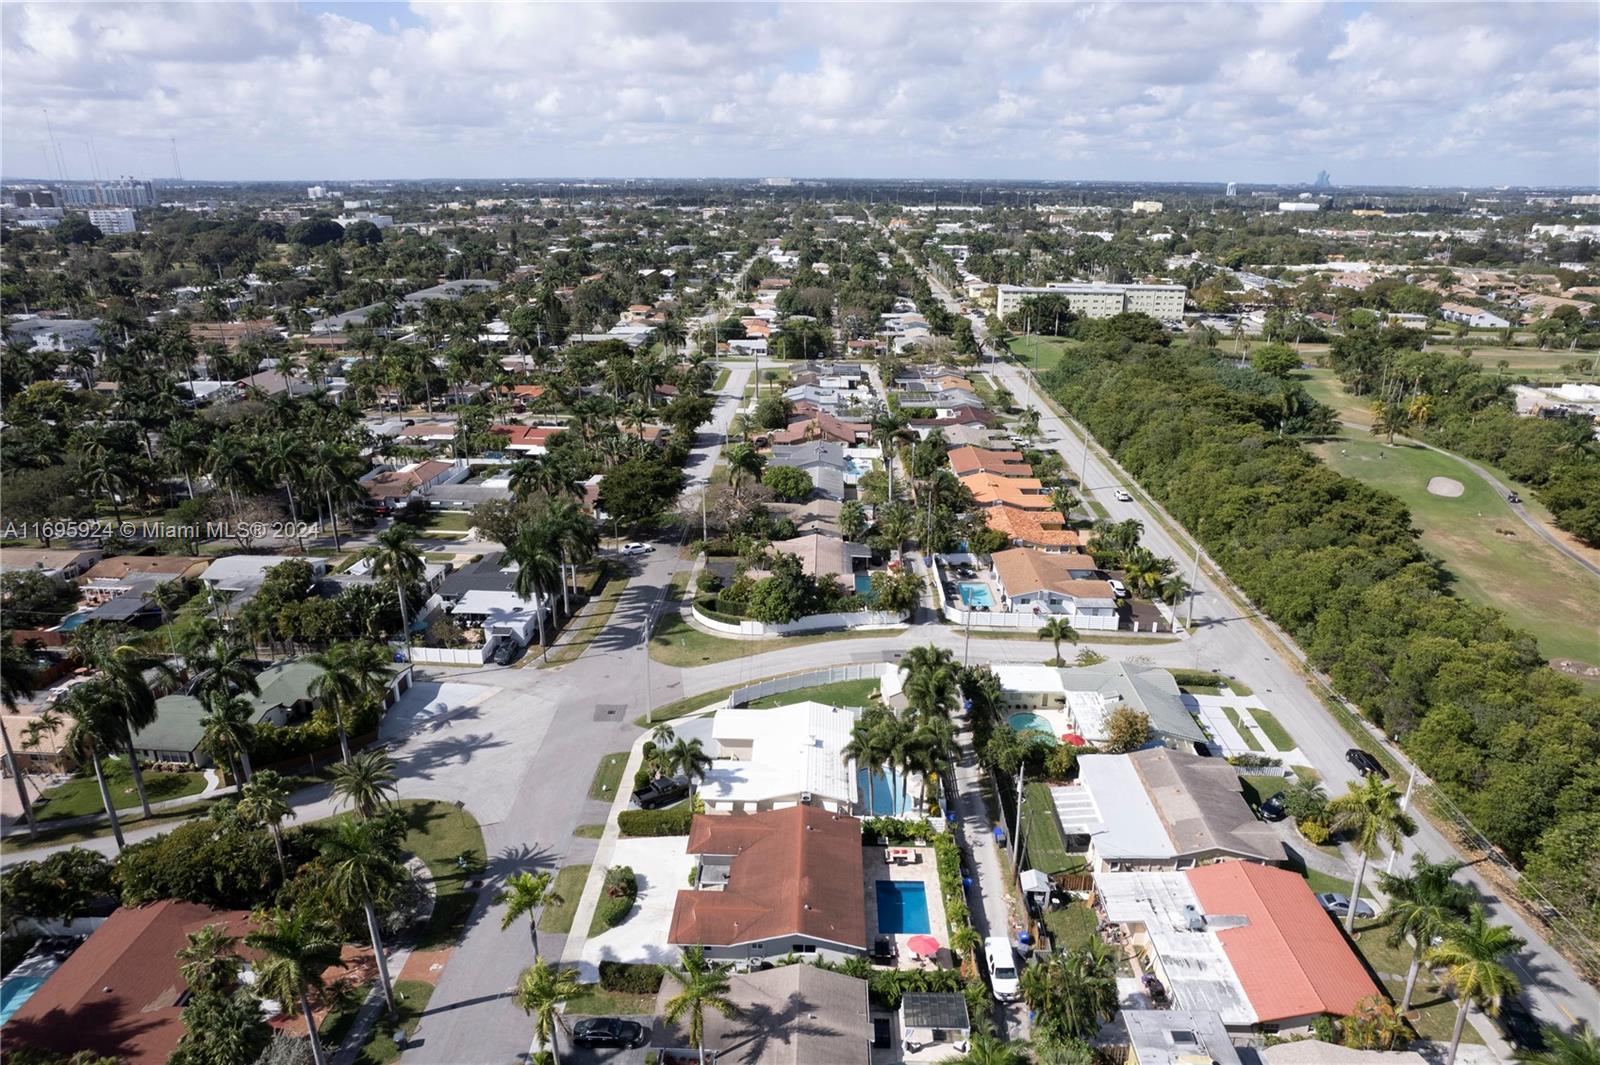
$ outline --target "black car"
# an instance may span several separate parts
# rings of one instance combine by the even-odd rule
[[[502,637],[498,646],[492,656],[492,660],[495,664],[503,666],[509,665],[517,657],[520,647],[516,640],[509,637]]]
[[[1287,815],[1283,792],[1278,792],[1271,796],[1260,805],[1259,812],[1264,820],[1272,822],[1283,821]]]
[[[1346,753],[1346,759],[1361,775],[1375,775],[1382,776],[1386,775],[1381,764],[1373,755],[1361,748],[1351,748]]]
[[[618,1018],[590,1018],[578,1022],[573,1028],[573,1041],[578,1046],[585,1047],[632,1048],[641,1046],[648,1041],[650,1034],[648,1029],[636,1022]]]
[[[657,778],[642,788],[637,789],[632,793],[631,802],[642,809],[655,809],[668,806],[687,798],[690,793],[690,786],[688,778],[681,776]]]
[[[1506,498],[1509,504],[1518,505],[1521,503],[1520,496],[1516,493],[1513,492],[1508,494]]]

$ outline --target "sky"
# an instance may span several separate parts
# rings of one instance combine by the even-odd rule
[[[61,177],[46,132],[46,113],[68,176],[175,177],[172,142],[185,179],[346,181],[355,179],[567,177],[828,177],[1307,182],[1325,168],[1336,184],[1600,185],[1600,2],[1564,4],[791,4],[15,3],[0,6],[0,168],[8,177]]]

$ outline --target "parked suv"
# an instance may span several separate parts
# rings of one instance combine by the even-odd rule
[[[1005,937],[990,937],[985,940],[985,958],[989,971],[991,987],[995,998],[1003,1002],[1014,1001],[1020,993],[1019,975],[1011,943]]]
[[[655,809],[668,806],[687,798],[690,793],[690,783],[687,777],[681,775],[674,777],[661,777],[651,781],[645,787],[637,789],[632,793],[631,799],[632,803],[642,809]]]
[[[1371,754],[1362,748],[1352,748],[1346,751],[1346,761],[1363,775],[1371,775],[1386,776],[1382,764]]]
[[[506,666],[511,664],[517,657],[520,647],[516,640],[508,636],[502,636],[499,645],[492,654],[492,660],[496,665]]]

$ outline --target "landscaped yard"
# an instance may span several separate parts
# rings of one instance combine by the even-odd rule
[[[1026,850],[1025,864],[1048,875],[1064,872],[1080,872],[1086,870],[1086,863],[1081,855],[1069,853],[1055,816],[1053,801],[1048,786],[1040,781],[1024,785],[1024,814],[1026,819],[1024,842]]]
[[[1075,341],[1035,335],[1010,337],[1009,343],[1011,350],[1021,359],[1025,360],[1028,367],[1038,373],[1042,373],[1055,367],[1060,361],[1064,353],[1077,342]]]
[[[592,799],[607,801],[614,799],[626,765],[629,752],[625,751],[604,755],[595,771],[587,796]]]
[[[425,981],[403,980],[394,983],[399,1018],[397,1023],[385,1020],[372,1029],[356,1061],[358,1065],[385,1065],[399,1060],[402,1052],[391,1036],[397,1026],[408,1038],[414,1033],[435,988]],[[341,1043],[359,1009],[359,1001],[346,1008],[334,1009],[324,1018],[320,1032],[331,1053]]]
[[[556,899],[543,908],[539,922],[540,932],[565,934],[570,932],[572,924],[591,866],[587,864],[565,866],[557,872],[550,888]]]
[[[882,631],[844,631],[805,636],[779,637],[757,640],[736,640],[709,634],[693,627],[677,611],[663,614],[652,635],[650,653],[653,660],[677,667],[691,667],[762,654],[783,648],[838,639],[882,637]]]
[[[1258,726],[1277,750],[1281,752],[1292,750],[1296,747],[1292,737],[1273,714],[1269,711],[1251,708],[1250,713]]]
[[[595,984],[585,986],[585,993],[569,1001],[566,1006],[566,1014],[573,1016],[638,1016],[654,1014],[656,995],[608,991]]]
[[[97,783],[92,770],[85,770],[82,775],[42,793],[47,802],[39,805],[37,815],[41,826],[55,820],[103,813],[104,809]],[[200,772],[167,773],[153,771],[147,768],[143,775],[147,796],[151,803],[198,794],[205,786],[205,775]],[[132,773],[125,758],[106,758],[102,764],[113,802],[119,810],[139,808],[139,800]]]
[[[807,701],[814,701],[835,706],[866,707],[880,691],[881,681],[875,677],[802,688],[765,697],[746,704],[749,708],[769,708]]]
[[[1253,808],[1257,808],[1270,797],[1286,788],[1288,783],[1284,777],[1268,775],[1241,775],[1242,794]]]
[[[433,949],[454,944],[477,898],[476,892],[468,888],[468,881],[482,872],[487,859],[482,833],[475,819],[463,809],[439,799],[401,800],[394,805],[404,815],[408,828],[402,847],[425,861],[433,877],[436,899],[432,917],[419,938],[419,949]]]
[[[1403,993],[1405,978],[1410,962],[1411,944],[1404,941],[1391,947],[1387,941],[1387,921],[1381,918],[1373,921],[1358,921],[1353,939],[1356,948],[1379,978],[1396,1004]],[[1411,1019],[1413,1026],[1422,1038],[1445,1043],[1449,1040],[1456,1013],[1456,1003],[1441,990],[1438,982],[1425,967],[1419,974],[1412,1005],[1417,1016]],[[1470,1024],[1463,1029],[1463,1043],[1481,1043],[1482,1040]]]
[[[1059,949],[1072,950],[1084,947],[1089,941],[1099,938],[1097,927],[1098,921],[1095,911],[1084,901],[1075,899],[1066,906],[1044,914],[1044,923],[1054,936]]]

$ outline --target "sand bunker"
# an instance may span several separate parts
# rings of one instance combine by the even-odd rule
[[[1427,485],[1427,491],[1437,496],[1448,497],[1460,497],[1464,492],[1464,485],[1459,481],[1446,477],[1432,477]]]

